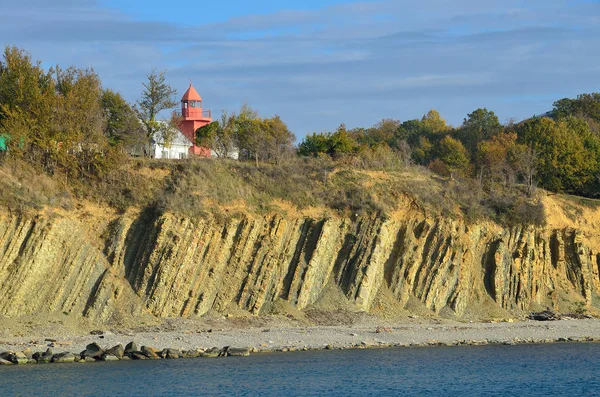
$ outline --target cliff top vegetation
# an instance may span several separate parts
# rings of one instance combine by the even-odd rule
[[[399,205],[414,205],[426,211],[473,220],[487,218],[503,223],[544,224],[544,210],[537,189],[577,196],[571,201],[595,206],[600,190],[600,94],[583,94],[574,99],[559,99],[548,114],[519,122],[500,123],[493,111],[481,107],[469,113],[460,127],[449,126],[435,109],[416,119],[404,121],[385,119],[368,128],[348,128],[342,123],[335,131],[310,134],[294,147],[295,136],[278,116],[264,118],[246,104],[238,112],[224,112],[218,120],[196,131],[196,144],[213,148],[218,158],[177,161],[128,158],[130,147],[149,144],[148,125],[155,126],[156,109],[144,108],[147,104],[168,102],[174,91],[165,85],[163,73],[151,71],[138,104],[128,104],[119,93],[103,88],[99,77],[92,69],[62,68],[58,66],[45,70],[22,49],[7,47],[0,65],[0,203],[13,210],[39,209],[45,206],[71,208],[88,199],[123,211],[132,207],[174,212],[193,217],[209,213],[222,216],[234,216],[238,212],[319,211],[324,214],[389,214]],[[226,159],[235,148],[241,156],[237,161]],[[149,88],[155,85],[160,96],[154,99]]]

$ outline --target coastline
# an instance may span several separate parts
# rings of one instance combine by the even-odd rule
[[[342,326],[312,326],[300,327],[276,326],[272,327],[183,329],[155,332],[120,332],[102,331],[103,334],[38,338],[24,337],[3,337],[0,341],[0,352],[41,351],[51,348],[55,353],[68,352],[76,355],[85,350],[87,345],[95,342],[106,350],[118,344],[125,346],[133,341],[139,346],[147,346],[157,349],[177,349],[182,352],[187,351],[202,352],[215,348],[220,350],[226,346],[254,353],[280,352],[307,350],[367,348],[443,346],[571,342],[600,342],[600,319],[584,319],[586,320],[530,321],[494,323],[463,323],[451,321],[427,321],[416,323],[400,323],[377,326],[371,323]]]

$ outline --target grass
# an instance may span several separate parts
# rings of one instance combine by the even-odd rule
[[[280,165],[262,164],[258,167],[251,163],[217,159],[193,159],[182,161],[132,159],[119,168],[94,180],[71,180],[61,175],[48,176],[41,174],[25,163],[5,163],[0,169],[0,204],[11,209],[38,210],[44,207],[60,207],[67,210],[72,208],[78,200],[88,200],[107,205],[123,212],[132,207],[140,209],[152,208],[161,212],[169,212],[192,218],[197,218],[209,215],[229,217],[246,212],[265,214],[283,210],[275,204],[283,202],[296,209],[319,208],[342,216],[373,215],[386,216],[408,200],[429,214],[460,218],[473,222],[482,219],[490,219],[505,225],[521,223],[541,225],[545,219],[542,205],[526,198],[520,187],[486,186],[482,188],[473,179],[451,180],[436,175],[423,167],[402,165],[389,159],[384,161],[369,160],[356,163],[345,161],[333,161],[328,158],[294,158]],[[591,206],[596,200],[575,198]]]

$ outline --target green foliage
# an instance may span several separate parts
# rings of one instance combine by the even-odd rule
[[[472,155],[476,153],[478,146],[481,141],[489,139],[503,130],[503,128],[494,112],[486,109],[488,108],[480,108],[468,114],[464,120],[461,128],[459,132],[460,139],[469,150]]]
[[[141,124],[134,110],[120,94],[109,89],[104,89],[101,100],[104,117],[106,121],[104,132],[110,144],[114,146],[121,145],[127,148],[137,146],[145,143],[145,134]]]
[[[557,120],[569,116],[574,116],[580,118],[588,118],[596,122],[600,122],[600,93],[593,93],[589,94],[581,94],[575,99],[564,98],[555,102],[552,114]]]
[[[166,83],[165,71],[158,72],[153,70],[147,77],[147,82],[142,83],[144,88],[142,92],[141,98],[137,101],[134,109],[138,117],[144,126],[146,131],[146,136],[148,141],[154,137],[156,133],[160,130],[161,126],[157,121],[158,114],[162,111],[175,107],[178,103],[175,99],[176,90]]]
[[[586,125],[571,117],[558,121],[544,117],[527,120],[518,127],[519,140],[537,152],[538,179],[542,187],[550,190],[559,192],[580,193],[584,192],[587,185],[592,182],[597,171],[599,155],[597,139],[593,137]]]
[[[454,174],[464,175],[469,167],[469,159],[468,154],[461,142],[447,135],[440,143],[437,151],[438,157],[448,170],[452,179]]]

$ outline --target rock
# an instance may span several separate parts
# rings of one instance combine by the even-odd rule
[[[201,353],[200,351],[194,350],[188,350],[190,351],[186,351],[182,352],[182,357],[187,358],[195,358],[200,357]]]
[[[29,359],[32,359],[33,357],[33,351],[29,348],[26,349],[21,352]]]
[[[22,352],[16,352],[15,355],[17,362],[17,364],[28,364],[29,362],[29,358]]]
[[[131,352],[129,356],[132,360],[146,360],[148,359],[144,354],[136,352]]]
[[[159,351],[157,349],[150,347],[146,346],[142,346],[140,352],[149,359],[160,359],[160,357],[158,354]]]
[[[132,341],[125,346],[125,350],[124,353],[126,354],[139,351],[139,349],[136,343]]]
[[[386,327],[378,326],[375,332],[378,333],[391,333],[394,331],[390,328]]]
[[[85,362],[95,362],[96,360],[94,358],[90,357],[86,357],[82,360],[80,361]]]
[[[549,310],[546,310],[546,311],[534,313],[533,311],[528,317],[530,320],[541,321],[553,321],[560,320],[561,316]]]
[[[52,356],[54,355],[53,350],[49,348],[44,352],[37,352],[32,355],[32,358],[38,363],[47,363],[51,362]]]
[[[99,360],[104,352],[104,351],[96,342],[89,344],[86,346],[86,350],[81,353],[81,358],[91,357],[95,359]]]
[[[159,355],[161,358],[172,359],[176,359],[181,358],[182,354],[179,350],[167,348],[162,350]]]
[[[228,353],[230,347],[228,346],[226,346],[222,348],[219,354],[220,357],[225,357],[229,354]]]
[[[97,336],[99,335],[103,335],[105,333],[101,330],[93,330],[89,332],[91,333],[89,334]]]
[[[231,356],[249,356],[250,354],[250,349],[248,348],[229,348],[227,352],[228,355]]]
[[[105,353],[101,356],[101,361],[119,361],[120,359],[120,358],[114,355]]]
[[[52,356],[51,362],[56,363],[73,363],[75,360],[75,355],[69,352],[62,352],[64,353],[59,353]]]
[[[3,365],[13,365],[13,363],[7,360],[0,358],[0,366]]]
[[[221,352],[221,349],[216,348],[212,348],[207,350],[201,354],[201,357],[208,357],[210,358],[215,357],[219,357]]]
[[[124,354],[124,349],[121,343],[105,351],[105,354],[110,355],[112,355],[118,358],[119,359],[123,358]]]
[[[17,359],[14,353],[10,352],[3,352],[1,353],[0,354],[0,359],[2,359],[6,361],[8,361],[13,364],[17,364]]]

